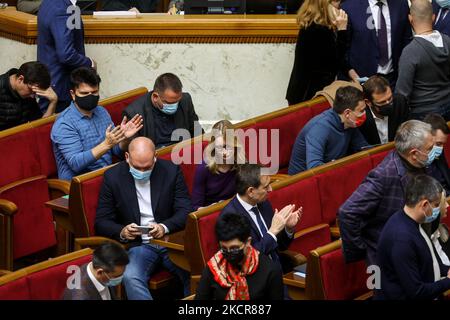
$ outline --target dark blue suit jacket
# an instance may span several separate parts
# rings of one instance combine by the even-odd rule
[[[360,77],[369,77],[377,73],[378,62],[379,58],[378,42],[375,28],[368,29],[369,21],[373,21],[371,12],[368,0],[352,0],[343,2],[342,8],[348,15],[349,20],[348,25],[348,48],[346,56],[348,67],[355,69]],[[412,34],[410,24],[408,18],[409,8],[406,0],[388,0],[391,24],[391,40],[393,65],[395,76],[397,73],[399,59],[403,49],[409,42]]]
[[[439,19],[435,25],[434,24],[434,29],[449,36],[450,36],[450,13],[449,11],[443,20]],[[441,8],[437,3],[433,0],[432,4],[433,6],[433,11],[437,20],[439,12]]]
[[[287,235],[285,231],[280,232],[277,237],[277,242],[270,234],[266,233],[262,238],[257,226],[253,221],[248,213],[235,196],[224,208],[221,213],[221,215],[231,213],[237,213],[249,219],[251,227],[252,246],[261,252],[269,256],[273,254],[278,255],[277,249],[283,250],[287,249],[292,240]],[[274,212],[269,200],[257,205],[267,227],[270,229],[272,219]]]
[[[59,105],[65,102],[69,103],[71,101],[70,92],[70,74],[74,69],[84,66],[89,67],[92,63],[90,59],[85,56],[83,24],[81,20],[81,28],[70,30],[67,26],[67,21],[72,21],[70,15],[66,12],[68,7],[73,4],[69,0],[44,0],[41,5],[38,15],[37,59],[48,67],[51,77],[51,83],[54,90],[58,96]],[[45,98],[40,100],[41,109],[45,110],[48,106],[48,102]],[[60,108],[57,112],[63,111]]]
[[[97,235],[114,239],[120,241],[120,233],[124,226],[133,223],[140,225],[140,213],[135,184],[134,179],[129,172],[129,165],[123,161],[105,172],[103,184],[100,192],[95,222],[95,230]],[[152,172],[151,179],[151,200],[153,212],[156,222],[164,224],[171,233],[184,229],[186,221],[187,215],[193,211],[189,194],[184,179],[183,175],[179,167],[169,161],[158,159]],[[131,244],[139,245],[141,241],[140,237]]]
[[[380,299],[393,300],[414,299],[427,299],[431,300],[436,298],[450,288],[450,279],[446,277],[449,267],[442,264],[436,251],[434,251],[439,266],[440,276],[446,278],[435,282],[431,251],[420,232],[418,223],[408,216],[403,210],[398,210],[389,220],[386,224],[379,238],[377,259],[381,274],[381,281],[380,290],[376,290],[375,298]]]

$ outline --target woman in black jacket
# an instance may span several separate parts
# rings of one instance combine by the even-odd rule
[[[345,58],[348,16],[344,11],[336,9],[334,5],[337,1],[323,0],[305,0],[298,13],[297,20],[299,24],[299,33],[295,51],[295,60],[288,87],[286,97],[290,106],[291,105],[311,99],[315,93],[334,81],[338,72],[341,71],[346,72],[348,68],[345,63]],[[329,4],[333,1],[333,5]]]

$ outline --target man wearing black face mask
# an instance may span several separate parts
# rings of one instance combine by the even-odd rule
[[[371,77],[364,83],[363,88],[366,104],[369,108],[366,108],[366,121],[359,129],[368,143],[372,145],[383,144],[394,140],[395,134],[399,126],[408,119],[409,111],[406,100],[403,96],[393,94],[388,81],[380,76],[376,75]]]
[[[108,112],[103,107],[98,106],[100,78],[94,69],[83,67],[72,71],[71,80],[72,87],[71,94],[73,101],[70,106],[60,114],[52,128],[51,135],[58,171],[58,178],[70,181],[73,176],[99,169],[112,164],[112,155],[120,156],[127,147],[130,140],[142,127],[143,121],[141,115],[135,115],[129,122],[125,116],[119,126],[115,127]]]
[[[280,268],[267,256],[253,247],[251,244],[250,229],[251,230],[250,222],[248,218],[237,213],[227,213],[218,217],[215,229],[217,239],[219,243],[220,249],[208,262],[203,272],[196,294],[196,300],[259,300],[263,299],[272,300],[281,300],[283,297],[283,289],[282,274]]]

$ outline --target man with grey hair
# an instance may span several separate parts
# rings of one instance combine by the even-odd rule
[[[395,138],[395,150],[389,153],[377,167],[370,171],[366,178],[356,190],[340,208],[338,215],[344,255],[346,262],[351,262],[361,260],[365,258],[368,265],[376,264],[377,242],[383,226],[392,214],[402,208],[405,204],[404,195],[406,184],[411,177],[418,174],[427,174],[433,177],[433,172],[427,167],[434,159],[435,155],[433,151],[434,141],[431,131],[431,125],[417,120],[410,120],[400,125]]]
[[[450,289],[450,276],[449,267],[443,265],[437,257],[430,240],[422,226],[435,220],[446,211],[448,205],[445,199],[445,192],[437,180],[425,175],[419,175],[411,178],[406,186],[405,199],[405,206],[393,214],[383,229],[379,240],[377,258],[381,272],[381,282],[379,290],[376,290],[375,297],[381,300],[431,300],[437,298],[446,291]]]
[[[450,121],[450,38],[436,30],[433,30],[433,24],[435,17],[431,3],[427,0],[414,0],[411,5],[409,19],[414,30],[415,34],[413,39],[404,49],[400,58],[399,65],[399,75],[396,88],[396,93],[403,95],[407,100],[411,110],[411,118],[422,120],[428,113],[437,113],[444,117],[445,121]]]

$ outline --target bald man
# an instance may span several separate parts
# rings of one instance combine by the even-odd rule
[[[404,49],[401,56],[399,64],[399,75],[396,88],[396,93],[403,95],[407,99],[410,110],[410,117],[419,120],[423,120],[427,114],[434,113],[440,114],[446,121],[450,121],[450,38],[446,35],[441,33],[433,28],[435,17],[431,3],[427,0],[414,0],[411,5],[409,19],[414,30],[415,34],[413,39]]]
[[[189,274],[175,266],[169,258],[167,249],[153,244],[148,241],[153,238],[158,239],[167,234],[184,229],[187,216],[193,210],[190,197],[180,168],[172,162],[156,158],[155,144],[148,138],[144,137],[138,137],[131,141],[128,151],[125,155],[126,160],[119,163],[105,172],[103,183],[100,193],[95,223],[96,235],[108,237],[129,245],[128,251],[130,262],[127,267],[123,280],[128,300],[152,300],[148,286],[148,282],[155,270],[161,266],[181,279],[185,296],[190,295]]]

